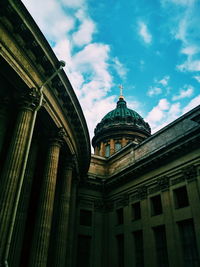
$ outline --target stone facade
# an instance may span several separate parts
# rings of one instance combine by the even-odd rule
[[[79,191],[79,212],[77,216],[78,226],[78,232],[80,236],[91,236],[90,257],[91,261],[89,266],[117,266],[121,267],[138,266],[150,267],[155,266],[196,266],[200,264],[199,258],[200,252],[200,212],[199,208],[200,196],[199,192],[200,184],[200,126],[199,122],[200,106],[186,114],[136,146],[132,142],[115,154],[108,158],[92,155],[88,178]],[[84,225],[79,218],[84,210],[90,210],[91,225]],[[97,244],[102,256],[96,252]]]

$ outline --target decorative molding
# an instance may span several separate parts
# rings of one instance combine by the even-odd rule
[[[182,176],[171,180],[171,185],[174,185],[182,182],[186,179]]]
[[[125,194],[120,195],[120,197],[116,202],[116,207],[122,206],[125,207],[123,206],[128,206],[129,204],[129,194],[127,193],[123,193]]]
[[[98,200],[94,200],[94,211],[101,211],[101,212],[105,210],[105,201],[101,199],[96,199]]]
[[[138,194],[136,192],[135,194],[131,196],[131,202],[134,202],[138,200]]]
[[[128,193],[124,193],[122,196],[122,201],[121,199],[122,202],[123,207],[124,206],[128,206],[129,204],[129,194]]]
[[[137,190],[137,193],[138,199],[143,200],[141,199],[146,199],[147,197],[147,186],[145,185],[140,186]]]
[[[157,180],[157,182],[159,190],[164,191],[169,189],[169,177],[165,176],[161,176],[163,177],[159,177]]]
[[[195,180],[197,177],[197,169],[194,165],[190,165],[182,169],[182,171],[184,178],[187,178],[185,179],[189,182]]]
[[[148,191],[149,194],[153,194],[160,191],[160,188],[157,184],[156,186],[149,188]]]
[[[59,128],[55,131],[53,131],[50,137],[50,142],[53,143],[54,143],[61,146],[64,142],[64,138],[66,135],[64,128],[61,127]]]
[[[78,202],[81,208],[87,208],[85,207],[89,208],[93,208],[93,201],[89,199],[87,199],[81,196],[78,196],[77,198],[77,202]]]
[[[38,90],[36,88],[32,87],[32,88],[25,89],[27,90],[20,96],[19,101],[19,105],[20,109],[28,109],[32,110],[36,109],[37,105],[38,107],[40,96]]]

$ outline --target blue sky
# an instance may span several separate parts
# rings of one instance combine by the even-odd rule
[[[69,78],[80,102],[88,124],[91,138],[93,137],[93,131],[96,125],[106,113],[115,108],[119,93],[118,85],[122,84],[124,88],[123,92],[129,108],[136,110],[151,126],[153,132],[155,132],[194,107],[200,104],[200,0],[98,0],[22,0],[52,47],[58,58],[66,61],[65,71]]]

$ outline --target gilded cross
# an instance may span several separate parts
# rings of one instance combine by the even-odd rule
[[[122,93],[123,89],[123,86],[121,85],[119,85],[120,91],[120,96],[123,96],[123,91]]]

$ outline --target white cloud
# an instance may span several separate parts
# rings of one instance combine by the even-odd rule
[[[93,137],[93,131],[96,125],[101,119],[105,112],[109,111],[109,108],[114,108],[115,106],[114,100],[115,96],[111,97],[107,97],[107,94],[113,85],[113,78],[110,73],[109,70],[111,58],[110,55],[110,48],[108,45],[97,43],[93,43],[86,45],[83,49],[76,53],[74,55],[70,54],[70,43],[65,41],[57,45],[54,50],[58,51],[60,57],[63,58],[61,54],[66,55],[65,61],[69,63],[69,68],[67,63],[66,70],[68,76],[77,95],[85,115],[88,125],[90,136]]]
[[[132,100],[130,97],[128,100],[127,98],[127,107],[136,111],[139,112],[140,116],[142,114],[142,110],[140,111],[139,111],[141,108],[141,103],[140,102],[136,100]]]
[[[128,70],[119,60],[116,56],[114,59],[113,57],[113,64],[114,62],[113,66],[114,68],[118,74],[120,78],[125,79],[127,74]]]
[[[72,8],[76,8],[80,7],[79,8],[83,7],[83,6],[85,2],[85,0],[61,0],[61,3],[66,6]]]
[[[116,107],[116,103],[115,98],[117,96],[112,96],[110,97],[106,97],[101,99],[95,100],[88,97],[84,98],[82,102],[82,106],[84,110],[85,117],[87,118],[87,123],[89,130],[91,139],[94,135],[94,130],[96,126],[107,113]]]
[[[200,75],[197,75],[192,77],[195,79],[200,83]]]
[[[171,122],[175,119],[180,116],[181,112],[181,107],[179,102],[177,103],[172,104],[165,99],[161,99],[155,107],[148,113],[146,118],[145,119],[150,125],[153,133],[157,131],[165,126]]]
[[[62,8],[59,2],[55,0],[42,0],[44,1],[39,0],[31,1],[27,0],[23,0],[23,2],[31,13],[31,14],[36,21],[39,26],[48,39],[54,42],[61,39],[74,28],[75,24],[75,20],[73,16],[69,15],[66,14]]]
[[[181,102],[171,103],[165,99],[163,99],[159,100],[158,104],[154,107],[152,109],[147,115],[145,119],[150,125],[151,128],[153,133],[154,133],[170,123],[185,113],[189,111],[199,105],[200,101],[200,95],[199,95],[195,97],[189,102],[189,103],[184,106],[181,106]]]
[[[186,46],[188,47],[184,47],[181,51],[181,53],[186,55],[190,56],[194,55],[199,52],[199,48],[195,46]]]
[[[191,45],[183,48],[182,49],[180,52],[185,55],[187,56],[187,58],[184,62],[184,63],[177,65],[177,69],[180,71],[187,72],[185,71],[193,72],[200,71],[200,60],[198,56],[198,54],[200,50],[200,48],[195,45]],[[183,41],[186,43],[188,43],[188,41]]]
[[[152,41],[152,36],[148,29],[146,24],[144,22],[140,21],[138,24],[139,28],[139,34],[142,38],[145,43],[150,44]]]
[[[177,70],[185,72],[195,72],[200,70],[200,43],[199,39],[200,23],[199,14],[200,10],[200,6],[198,5],[198,1],[192,0],[162,0],[163,5],[166,9],[168,7],[170,11],[171,21],[172,22],[171,27],[172,36],[176,39],[180,41],[181,45],[180,53],[183,57],[182,63],[177,64]]]
[[[167,99],[161,99],[158,104],[158,107],[159,109],[165,111],[163,110],[168,110],[169,108],[169,101],[168,103]]]
[[[167,86],[170,78],[170,76],[164,76],[163,79],[162,79],[156,82],[162,84],[163,86]]]
[[[88,44],[92,41],[92,35],[96,32],[96,28],[95,24],[92,20],[88,19],[83,19],[81,22],[80,26],[78,30],[79,31],[74,32],[72,36],[72,38],[74,42],[74,44],[78,46],[82,46]]]
[[[109,72],[108,70],[109,66],[108,62],[110,58],[109,57],[110,47],[107,45],[98,43],[94,43],[88,45],[82,50],[74,55],[73,59],[73,63],[79,71],[86,75],[88,79],[92,81],[96,80],[102,83],[102,88],[105,88],[102,90],[109,90],[112,84],[112,77]]]
[[[163,118],[165,113],[165,111],[169,109],[169,101],[168,103],[167,99],[160,99],[157,106],[154,107],[148,114],[145,120],[152,126],[150,127],[155,127],[159,121],[160,122]]]
[[[200,19],[199,15],[200,13],[200,9],[199,0],[160,0],[163,8],[167,11],[170,19],[168,23],[173,38],[179,40],[181,45],[180,52],[181,57],[180,58],[182,62],[178,63],[176,67],[178,71],[187,72],[195,72],[200,70],[200,41],[199,37],[200,27]]]
[[[185,85],[184,88],[186,88],[179,91],[179,95],[177,95],[173,96],[172,100],[175,101],[173,100],[177,100],[185,98],[191,97],[194,91],[194,90],[193,86],[189,85]]]
[[[193,72],[200,71],[200,59],[198,60],[193,60],[189,57],[188,56],[188,60],[186,60],[183,64],[177,65],[177,69],[184,72],[185,71]]]
[[[169,82],[170,76],[167,75],[165,76],[160,80],[156,79],[154,79],[155,86],[150,86],[148,92],[147,90],[147,95],[151,97],[152,96],[161,94],[164,90],[165,90],[168,95],[170,88],[169,86],[168,88],[168,84]]]
[[[162,93],[162,89],[159,87],[153,87],[151,86],[148,91],[147,94],[149,96],[158,95]]]
[[[56,44],[53,49],[57,56],[66,62],[66,69],[68,69],[72,64],[72,59],[71,55],[72,45],[70,41],[68,40],[70,39],[63,39],[56,43]]]
[[[139,66],[141,71],[143,71],[145,67],[145,61],[144,60],[140,60],[139,64],[141,64]]]
[[[195,97],[183,108],[183,114],[189,111],[194,108],[200,104],[200,95],[199,95]]]

